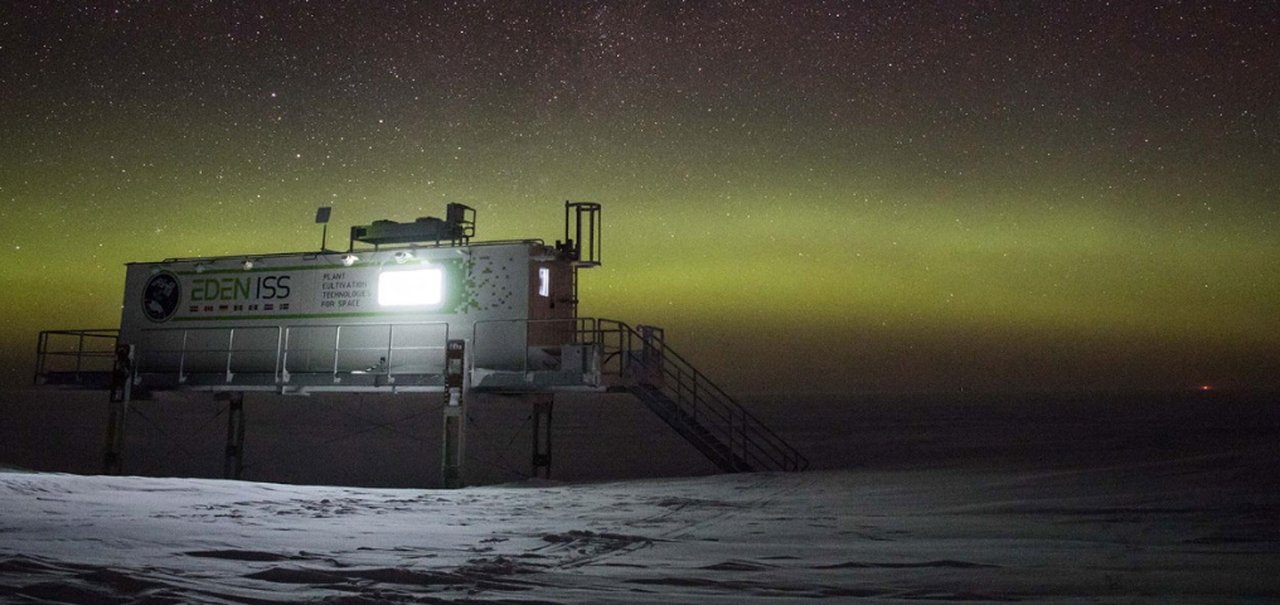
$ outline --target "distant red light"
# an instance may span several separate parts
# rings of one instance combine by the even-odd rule
[[[1214,387],[1211,385],[1206,385],[1208,384],[1204,385],[1201,385],[1199,388],[1200,391],[1205,392],[1214,390]]]

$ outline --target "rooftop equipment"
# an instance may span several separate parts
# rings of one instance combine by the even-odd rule
[[[351,227],[351,248],[358,242],[379,246],[388,244],[435,243],[446,242],[455,246],[466,244],[475,234],[475,209],[459,203],[449,203],[446,209],[446,219],[434,217],[421,217],[410,223],[404,223],[388,220],[378,220],[369,225]]]

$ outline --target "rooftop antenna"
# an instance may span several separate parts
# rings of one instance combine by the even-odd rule
[[[321,252],[327,251],[327,224],[330,219],[332,208],[331,206],[317,207],[315,219],[315,223],[323,225],[322,234]]]

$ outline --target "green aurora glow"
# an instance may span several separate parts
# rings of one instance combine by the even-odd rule
[[[126,8],[123,18],[104,9],[16,10],[2,16],[18,41],[4,44],[3,150],[0,154],[1,283],[8,319],[0,330],[12,379],[26,381],[38,329],[117,325],[125,262],[169,257],[312,250],[320,244],[313,208],[334,205],[329,246],[344,246],[347,225],[440,214],[449,200],[477,207],[479,239],[560,238],[562,199],[604,203],[604,267],[582,274],[582,313],[666,326],[669,341],[733,391],[1168,389],[1210,383],[1226,387],[1275,387],[1280,373],[1280,161],[1275,8],[1177,9],[1184,22],[1136,9],[1076,8],[993,15],[963,3],[928,14],[887,7],[852,11],[840,4],[690,7],[583,3],[556,9],[437,8],[343,23],[341,9],[282,5],[260,15],[248,5],[228,9]]]

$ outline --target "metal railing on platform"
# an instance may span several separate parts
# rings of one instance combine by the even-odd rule
[[[118,333],[117,329],[83,329],[79,330],[51,330],[41,331],[38,336],[34,377],[34,383],[40,385],[69,385],[104,388],[110,383],[110,377],[114,362]]]
[[[138,349],[135,369],[138,373],[181,385],[202,383],[286,385],[301,377],[339,383],[351,377],[380,378],[390,385],[397,375],[443,374],[444,352],[450,329],[446,322],[371,323],[308,326],[256,326],[161,328],[148,330],[147,340],[158,344]]]
[[[593,318],[567,318],[563,319],[507,319],[481,320],[474,323],[471,339],[471,348],[474,367],[486,370],[509,372],[529,372],[549,369],[543,354],[565,346],[592,344],[597,319]]]

